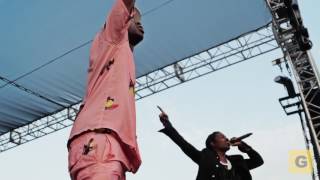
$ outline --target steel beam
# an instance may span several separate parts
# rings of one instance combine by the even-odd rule
[[[266,0],[273,17],[273,21],[272,24],[275,37],[284,54],[284,59],[289,62],[293,73],[295,77],[297,86],[299,90],[300,95],[306,118],[306,121],[310,137],[313,149],[314,157],[316,164],[315,170],[316,170],[315,174],[319,177],[320,171],[320,148],[319,144],[320,138],[320,86],[319,73],[316,65],[309,51],[312,46],[307,30],[304,26],[299,10],[299,7],[297,1],[287,0]]]

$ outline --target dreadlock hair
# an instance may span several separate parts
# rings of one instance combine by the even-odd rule
[[[207,137],[206,142],[206,148],[213,150],[212,149],[211,142],[213,142],[214,141],[216,136],[222,132],[216,131],[212,133]]]

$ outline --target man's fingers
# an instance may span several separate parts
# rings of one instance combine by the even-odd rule
[[[160,117],[160,119],[167,120],[168,118],[168,116],[164,114],[162,114],[158,117]]]
[[[230,144],[232,145],[230,146],[239,146],[243,144],[242,141],[238,141]]]
[[[230,144],[233,146],[237,146],[241,144],[240,142],[238,142]]]
[[[164,126],[167,126],[165,125],[169,123],[169,119],[167,114],[164,112],[160,106],[157,106],[157,108],[162,112],[159,114],[159,118],[161,122],[161,124],[162,122]]]
[[[157,106],[157,108],[162,112],[160,113],[166,114],[160,106]]]
[[[159,117],[161,120],[166,119],[164,120],[168,119],[168,116],[166,114],[162,113],[159,115]]]
[[[231,141],[236,141],[237,139],[238,138],[234,137],[229,140]]]
[[[162,113],[158,116],[164,117],[168,117],[168,115],[164,113]]]

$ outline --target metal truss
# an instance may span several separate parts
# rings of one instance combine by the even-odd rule
[[[140,99],[149,96],[180,84],[200,77],[208,74],[247,60],[274,50],[278,48],[278,46],[274,38],[271,26],[266,26],[266,27],[242,36],[226,43],[198,54],[186,59],[148,74],[138,79],[137,78],[136,99]]]
[[[297,1],[285,0],[266,0],[273,17],[273,30],[277,41],[283,52],[285,60],[287,60],[291,66],[294,75],[296,80],[305,114],[306,118],[306,121],[310,136],[317,168],[317,175],[319,178],[320,162],[320,150],[319,146],[320,134],[320,88],[319,73],[315,63],[309,51],[312,47],[307,30],[303,25],[302,19],[298,7]]]
[[[279,99],[279,103],[280,103],[283,109],[288,116],[291,115],[304,112],[303,111],[303,109],[300,94],[296,94],[296,96],[294,97],[284,97]]]
[[[71,126],[77,113],[80,106],[80,103],[75,105],[68,107],[63,110],[35,121],[29,124],[19,128],[13,130],[0,136],[0,152],[2,152],[31,141],[44,136],[65,128]]]
[[[136,100],[139,100],[183,83],[236,64],[269,52],[279,48],[279,47],[275,40],[271,25],[267,25],[267,26],[243,35],[228,42],[215,47],[180,61],[176,63],[147,74],[137,79],[136,90]],[[67,107],[67,108],[61,111],[40,119],[22,127],[13,130],[0,136],[0,152],[2,152],[39,138],[65,128],[72,125],[81,103]]]
[[[311,134],[310,129],[308,125],[308,119],[305,112],[305,108],[303,106],[302,100],[300,94],[297,94],[293,97],[288,96],[286,97],[280,98],[279,101],[283,109],[288,116],[296,114],[300,115],[299,116],[302,129],[305,142],[305,143],[307,150],[312,150],[312,141],[310,135]],[[312,179],[315,180],[317,175],[316,174],[314,170],[312,174]],[[316,164],[317,162],[315,157],[312,161],[313,164]]]

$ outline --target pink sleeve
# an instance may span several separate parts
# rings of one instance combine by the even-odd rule
[[[91,43],[90,53],[89,62],[89,66],[87,70],[87,78],[86,89],[85,94],[82,101],[82,104],[85,104],[87,98],[89,93],[89,91],[91,88],[90,86],[92,83],[93,78],[94,74],[94,63],[97,58],[98,58],[99,54],[99,39],[100,34],[98,33],[93,40],[92,45]]]
[[[132,12],[129,12],[126,6],[123,1],[124,0],[116,0],[116,1],[110,13],[109,14],[105,24],[105,27],[103,29],[103,33],[104,39],[112,43],[116,43],[116,44],[122,41],[126,34],[129,26],[129,21],[133,16],[132,17]]]

